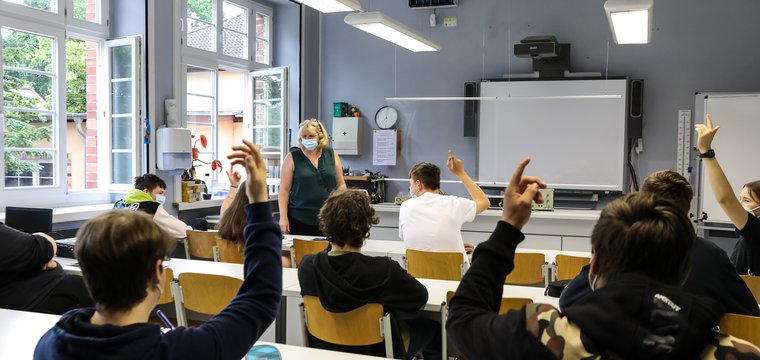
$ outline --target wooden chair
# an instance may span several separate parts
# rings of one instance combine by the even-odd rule
[[[217,314],[227,306],[237,293],[242,284],[242,280],[226,276],[194,273],[181,273],[178,278],[178,289],[179,295],[174,295],[182,305],[180,309],[182,315],[180,325],[187,326],[187,322],[185,313],[185,309],[208,315],[213,315]]]
[[[570,280],[575,278],[581,271],[582,267],[590,263],[590,257],[583,257],[564,255],[556,255],[555,261],[554,280]]]
[[[721,331],[729,334],[741,339],[748,341],[756,346],[760,346],[760,317],[755,317],[751,316],[728,313],[723,316],[720,322],[720,327]]]
[[[753,295],[758,303],[760,304],[760,276],[750,275],[739,275],[742,279],[747,285]]]
[[[162,294],[157,303],[157,305],[161,305],[169,303],[174,302],[174,298],[172,290],[172,284],[174,281],[174,274],[172,268],[163,268],[163,289]]]
[[[422,278],[459,281],[462,277],[465,270],[465,262],[462,253],[458,252],[443,252],[423,251],[410,249],[406,249],[406,254],[405,259],[407,272],[415,278]]]
[[[297,239],[293,238],[293,244],[290,249],[292,267],[297,268],[301,261],[304,256],[310,254],[315,254],[320,252],[324,250],[329,245],[329,241],[317,240],[309,240]]]
[[[216,244],[216,235],[219,233],[215,231],[207,231],[187,230],[185,243],[186,245],[186,250],[187,258],[190,259],[193,257],[205,259],[209,260],[213,260],[214,256],[213,248]]]
[[[221,262],[233,263],[237,263],[241,264],[244,263],[243,243],[237,243],[226,239],[216,238],[216,245],[214,248],[214,261]]]
[[[506,278],[505,283],[523,285],[541,283],[545,285],[547,281],[546,276],[546,266],[545,255],[541,253],[515,253],[514,264],[514,269]]]
[[[449,358],[447,352],[447,333],[445,327],[448,316],[450,302],[455,293],[454,291],[448,291],[446,295],[446,301],[441,304],[441,308],[442,350],[442,358],[447,359]],[[533,300],[529,298],[522,298],[502,297],[498,314],[502,315],[505,314],[510,310],[520,310],[524,305],[533,303]]]
[[[379,304],[368,304],[348,312],[340,313],[329,312],[322,306],[318,297],[306,295],[302,297],[304,301],[301,305],[301,318],[303,342],[305,346],[309,346],[309,334],[320,340],[334,344],[348,346],[366,346],[384,343],[387,358],[393,358],[393,345],[390,315],[384,311],[383,306]]]

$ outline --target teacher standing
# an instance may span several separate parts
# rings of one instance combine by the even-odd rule
[[[346,188],[340,159],[338,155],[332,148],[328,147],[328,140],[326,131],[322,123],[315,119],[310,119],[302,122],[299,127],[298,138],[298,148],[290,152],[285,158],[282,168],[279,195],[280,224],[282,232],[303,235],[321,236],[317,216],[323,204],[333,190]]]

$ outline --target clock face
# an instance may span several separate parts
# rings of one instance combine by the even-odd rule
[[[384,106],[378,110],[375,117],[375,121],[377,125],[380,129],[388,129],[392,128],[397,124],[398,118],[398,113],[396,109],[388,106]]]

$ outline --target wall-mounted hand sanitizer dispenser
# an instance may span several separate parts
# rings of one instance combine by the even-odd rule
[[[158,129],[156,133],[156,144],[157,148],[156,153],[158,170],[180,170],[189,169],[192,165],[192,138],[190,129],[180,128],[174,128],[164,127]]]

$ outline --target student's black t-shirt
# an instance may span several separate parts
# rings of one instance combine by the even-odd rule
[[[50,270],[42,270],[43,265],[53,257],[53,248],[51,243],[43,237],[22,232],[0,223],[0,308],[6,308],[20,310],[32,310],[46,299],[53,289],[63,278],[64,274],[60,265]]]
[[[749,274],[760,275],[760,219],[750,214],[749,214],[747,222],[741,230],[736,229],[740,236],[731,255],[730,259],[739,274],[745,275]]]

